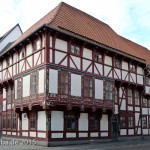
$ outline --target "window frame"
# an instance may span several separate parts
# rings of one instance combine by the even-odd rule
[[[29,124],[30,126],[29,127],[30,127],[30,130],[36,130],[37,127],[37,113],[36,112],[32,112],[30,114]],[[33,127],[32,125],[34,125]],[[34,124],[33,124],[34,123]]]
[[[129,63],[129,69],[130,71],[135,73],[136,71],[136,65],[132,63]]]
[[[70,49],[70,53],[74,55],[79,56],[81,55],[81,49],[79,45],[71,44]],[[73,48],[75,49],[72,49]],[[77,51],[77,49],[78,49],[78,50]]]
[[[125,129],[127,127],[127,124],[126,124],[126,116],[125,115],[120,115],[120,129]],[[121,118],[124,118],[123,122],[122,121]],[[122,124],[122,123],[124,123]],[[124,125],[123,124],[124,124]]]
[[[2,114],[2,128],[5,129],[6,129],[6,114]]]
[[[144,129],[148,127],[147,120],[147,116],[146,115],[142,115],[142,128]],[[143,123],[143,117],[144,119],[144,120],[146,123],[147,124]]]
[[[99,63],[103,63],[103,54],[99,52],[96,51],[94,54],[94,61]],[[98,57],[101,56],[101,58]]]
[[[134,128],[134,116],[132,115],[133,116],[128,116],[128,128]],[[132,118],[132,119],[131,120],[131,118]],[[130,125],[130,123],[131,123],[131,124]],[[133,126],[130,126],[131,125]]]
[[[134,91],[135,101],[135,106],[139,106],[140,104],[140,94],[138,90],[136,90]],[[138,103],[137,104],[137,102],[138,102]]]
[[[61,71],[60,76],[60,93],[63,95],[68,95],[69,93],[69,73],[65,71]]]
[[[11,104],[12,98],[12,90],[10,86],[9,85],[7,92],[7,104]]]
[[[148,101],[147,98],[142,98],[142,107],[146,107],[147,109],[148,105]]]
[[[150,78],[147,76],[145,79],[145,84],[149,86],[150,86]]]
[[[113,87],[114,87],[114,83],[109,81],[105,81],[104,84],[105,98],[105,100],[111,100],[111,101],[114,100],[113,97],[114,92]],[[111,99],[110,98],[111,95]],[[111,88],[111,89],[110,90],[110,88]]]
[[[84,91],[83,89],[84,93],[83,92],[84,96],[84,97],[88,98],[92,98],[93,96],[93,82],[94,82],[92,77],[90,77],[84,76]]]
[[[14,113],[12,115],[12,129],[16,130],[15,129],[17,130],[17,115],[18,114]]]
[[[115,68],[121,68],[121,60],[117,58],[114,58],[114,63],[113,64]],[[118,66],[118,64],[119,64],[119,65]]]
[[[130,87],[127,91],[128,99],[128,105],[133,105],[133,91]]]
[[[89,114],[89,130],[92,131],[99,131],[100,129],[100,120],[97,116],[97,114]],[[96,128],[93,128],[93,124],[96,124]],[[93,122],[96,121],[95,123]]]
[[[31,81],[30,86],[31,95],[32,97],[36,97],[37,93],[38,85],[38,76],[37,71],[32,73],[31,72],[30,81]]]
[[[39,36],[38,38],[37,38],[33,40],[33,52],[35,52],[41,49],[41,40]]]
[[[9,111],[7,114],[7,129],[11,129],[11,113]]]
[[[21,99],[22,97],[22,79],[20,78],[21,79],[17,79],[17,99]]]

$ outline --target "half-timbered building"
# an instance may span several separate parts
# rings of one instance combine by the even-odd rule
[[[0,115],[1,123],[1,133],[3,138],[32,139],[45,144],[60,143],[66,142],[96,140],[107,139],[111,139],[113,134],[119,137],[139,137],[142,135],[146,136],[150,135],[150,76],[150,53],[148,49],[117,34],[110,26],[91,16],[63,2],[56,7],[16,39],[14,42],[10,41],[2,48],[0,37],[0,98],[1,110]]]

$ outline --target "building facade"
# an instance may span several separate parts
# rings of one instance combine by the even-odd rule
[[[120,36],[112,30],[109,26],[81,11],[62,2],[60,4],[24,33],[14,42],[10,45],[0,50],[0,100],[1,110],[0,114],[1,126],[1,131],[2,137],[9,138],[22,138],[40,141],[47,144],[52,142],[63,141],[89,140],[92,139],[110,139],[114,133],[119,137],[139,136],[143,135],[146,136],[150,135],[150,84],[149,73],[150,53],[148,49],[141,46]]]

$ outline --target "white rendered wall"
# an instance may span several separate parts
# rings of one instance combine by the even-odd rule
[[[15,93],[15,99],[17,99],[17,81],[16,79],[14,83]]]
[[[26,116],[26,113],[22,113],[22,130],[28,130],[28,118],[23,116]]]
[[[70,67],[75,68],[74,64],[72,63],[74,62],[78,69],[80,69],[81,63],[81,59],[79,57],[73,56],[70,55],[70,56],[72,59],[72,60],[70,59]],[[73,62],[71,61],[73,60]]]
[[[23,97],[26,97],[30,95],[30,75],[26,75],[28,76],[24,76],[23,79]]]
[[[81,96],[81,75],[73,74],[71,74],[71,95],[74,96]]]
[[[108,131],[108,115],[107,114],[103,114],[102,117],[102,118],[100,122],[100,127],[101,131]]]
[[[3,99],[7,98],[6,97],[6,90],[7,89],[3,88]]]
[[[39,82],[38,80],[39,84],[38,83],[39,86],[39,93],[44,93],[44,69],[40,70],[39,71]]]
[[[108,65],[112,66],[112,57],[108,56],[105,56],[105,60],[104,63]]]
[[[46,116],[45,111],[38,111],[38,117],[37,126],[37,130],[44,131],[46,131]]]
[[[51,114],[51,131],[63,131],[64,129],[64,112],[62,111],[52,111]]]
[[[141,67],[137,67],[137,73],[143,75],[143,68]]]
[[[56,37],[55,49],[61,50],[67,52],[68,48],[67,50],[67,42],[63,40],[57,39]]]
[[[56,51],[55,52],[55,63],[58,64],[61,62],[66,55],[67,54],[62,52]],[[67,58],[62,62],[64,66],[67,66]]]
[[[79,124],[79,131],[88,131],[88,113],[80,113]]]
[[[57,94],[58,92],[58,70],[50,69],[49,72],[49,93],[53,93]]]
[[[92,50],[85,48],[83,50],[83,57],[88,59],[92,60]]]
[[[95,99],[103,99],[103,80],[95,79]]]

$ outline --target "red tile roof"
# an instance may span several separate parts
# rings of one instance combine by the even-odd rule
[[[62,2],[55,8],[46,15],[36,23],[27,30],[13,45],[13,46],[18,43],[25,38],[34,31],[41,26],[41,25],[46,24],[55,28],[59,28],[68,30],[69,31],[79,35],[97,42],[108,46],[117,50],[133,56],[138,58],[146,60],[146,62],[150,64],[150,53],[147,48],[146,48],[126,39],[118,35],[110,26],[95,18],[89,15],[84,12],[77,9],[63,2]]]

